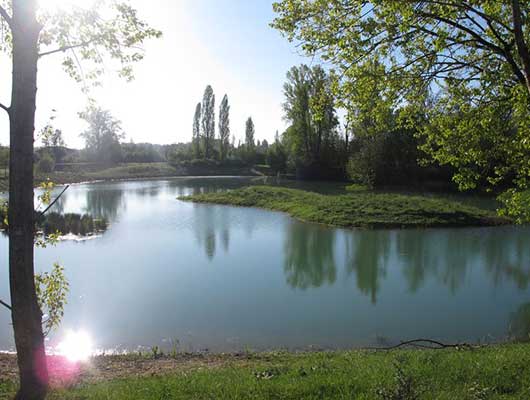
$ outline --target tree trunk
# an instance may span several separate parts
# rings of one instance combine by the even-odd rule
[[[42,314],[37,301],[34,276],[34,212],[33,167],[34,123],[36,104],[38,48],[38,39],[40,27],[36,19],[36,0],[13,0],[12,32],[13,36],[13,70],[12,95],[10,113],[10,170],[9,193],[9,265],[12,317],[20,379],[20,388],[15,399],[38,400],[45,398],[48,385],[48,379],[42,325]]]
[[[530,51],[525,40],[523,26],[523,20],[519,0],[512,0],[512,7],[513,25],[515,40],[519,56],[521,61],[522,67],[526,82],[526,89],[530,94]]]

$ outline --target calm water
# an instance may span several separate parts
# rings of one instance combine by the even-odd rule
[[[180,350],[231,351],[245,349],[295,348],[343,348],[391,343],[412,338],[425,337],[447,341],[502,341],[510,335],[525,336],[530,326],[530,229],[526,227],[419,230],[341,230],[299,222],[283,214],[254,209],[192,204],[175,200],[178,195],[238,186],[245,182],[240,179],[174,180],[83,185],[71,187],[57,207],[64,212],[87,212],[110,219],[110,229],[100,238],[83,242],[63,242],[56,247],[36,250],[37,270],[44,270],[57,261],[64,265],[71,289],[62,327],[48,339],[51,349],[70,328],[88,331],[99,349],[133,350],[157,345],[168,348],[178,341]],[[8,299],[7,239],[0,237],[0,298]],[[0,309],[0,350],[14,349],[8,313]]]

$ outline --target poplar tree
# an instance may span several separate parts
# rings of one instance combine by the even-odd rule
[[[199,102],[196,106],[195,112],[193,120],[193,129],[192,144],[193,154],[196,159],[200,157],[201,123],[201,103]]]
[[[219,124],[220,146],[220,157],[221,161],[225,160],[227,156],[229,147],[230,127],[230,121],[229,116],[230,108],[227,95],[223,97],[220,107],[219,114]]]
[[[205,90],[202,103],[201,110],[202,114],[201,125],[201,132],[204,150],[204,155],[206,159],[211,158],[215,136],[215,96],[212,88],[209,84]]]
[[[249,153],[253,153],[255,150],[255,143],[254,139],[255,131],[255,127],[253,121],[251,117],[249,117],[246,122],[245,135],[245,143],[247,150]]]

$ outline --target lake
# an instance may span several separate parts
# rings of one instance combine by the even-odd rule
[[[82,242],[67,241],[46,249],[36,249],[36,267],[38,271],[48,270],[56,261],[64,265],[71,288],[61,328],[51,334],[46,343],[52,351],[69,330],[82,330],[89,333],[96,348],[102,351],[133,351],[153,346],[184,351],[227,351],[279,349],[344,348],[385,345],[416,338],[437,339],[446,342],[493,342],[515,337],[527,337],[530,329],[530,227],[385,230],[354,230],[336,229],[297,221],[284,214],[257,209],[188,203],[177,200],[177,196],[241,186],[248,182],[242,178],[202,178],[89,184],[72,186],[55,207],[55,211],[87,213],[110,220],[109,230],[100,237]],[[0,298],[8,300],[8,244],[5,236],[0,236]],[[9,313],[0,308],[0,350],[14,350]]]

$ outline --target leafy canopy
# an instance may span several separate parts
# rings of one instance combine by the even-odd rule
[[[318,56],[335,67],[340,78],[335,90],[342,106],[347,109],[349,122],[365,118],[370,112],[373,121],[386,123],[389,107],[393,113],[400,111],[402,124],[417,124],[419,115],[425,122],[418,130],[425,143],[423,149],[438,163],[452,165],[456,170],[455,180],[463,190],[479,186],[493,189],[497,186],[512,188],[511,193],[522,197],[529,186],[530,168],[530,28],[530,3],[517,1],[478,0],[460,1],[453,0],[399,1],[327,0],[283,0],[273,4],[277,16],[272,25],[292,41],[298,42],[305,53]],[[510,214],[518,214],[516,207],[511,207]],[[378,96],[368,96],[375,89]]]
[[[147,39],[161,37],[162,33],[151,27],[137,15],[137,11],[130,5],[128,0],[95,0],[62,8],[51,8],[41,7],[37,15],[41,27],[39,38],[39,58],[59,53],[62,58],[62,65],[66,72],[77,81],[83,83],[86,90],[91,85],[98,85],[100,77],[109,68],[128,80],[133,79],[132,65],[144,57],[142,45]],[[11,51],[11,35],[8,18],[11,14],[12,0],[0,0],[4,16],[1,20],[0,49],[7,52]],[[46,6],[46,0],[39,3]]]

